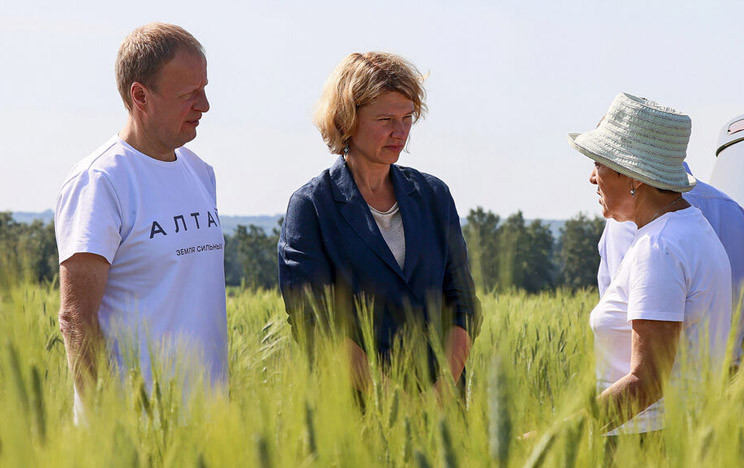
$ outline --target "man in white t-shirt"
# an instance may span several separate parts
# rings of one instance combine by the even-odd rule
[[[207,84],[206,60],[201,44],[189,33],[176,25],[153,23],[135,29],[122,43],[116,59],[117,85],[129,115],[123,130],[74,167],[62,186],[56,205],[55,222],[60,264],[60,324],[75,385],[75,420],[82,416],[81,396],[85,396],[97,373],[97,354],[104,346],[109,358],[121,369],[139,368],[147,384],[178,375],[186,386],[202,381],[215,390],[224,389],[227,379],[227,340],[223,253],[224,239],[217,211],[214,170],[182,145],[194,139],[200,118],[210,107],[204,91]]]
[[[732,318],[738,319],[737,332],[737,340],[734,345],[733,366],[738,366],[742,355],[742,342],[744,338],[744,319],[738,311],[740,298],[744,284],[744,209],[735,201],[714,187],[699,180],[694,188],[683,195],[688,202],[700,210],[712,227],[725,249],[730,262],[732,279]],[[635,236],[637,229],[633,222],[619,222],[608,218],[605,228],[598,244],[598,248],[601,259],[597,277],[600,297],[604,295]],[[684,163],[686,171],[691,174],[689,167]]]

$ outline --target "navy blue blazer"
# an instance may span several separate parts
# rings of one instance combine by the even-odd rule
[[[337,310],[339,292],[346,291],[345,313],[356,314],[353,298],[361,294],[374,300],[374,330],[378,352],[385,354],[391,349],[396,332],[413,317],[425,323],[444,323],[445,328],[454,325],[464,328],[474,340],[481,322],[480,306],[469,269],[466,248],[454,202],[446,185],[435,177],[409,168],[392,165],[390,171],[405,233],[405,262],[402,270],[387,245],[343,158],[339,157],[332,167],[311,180],[292,195],[282,227],[278,247],[279,281],[290,323],[295,327],[299,319],[311,324],[313,315],[308,309],[308,285],[317,298],[326,286],[334,286],[336,293]],[[357,330],[352,330],[350,337],[364,348]],[[358,317],[349,321],[358,326]]]

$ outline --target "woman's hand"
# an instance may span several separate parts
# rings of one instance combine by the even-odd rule
[[[371,372],[367,356],[362,348],[350,338],[346,337],[343,342],[343,346],[349,358],[350,374],[352,386],[357,390],[364,392],[368,390],[372,384],[372,379]]]
[[[472,344],[471,340],[466,330],[458,326],[454,326],[448,333],[445,345],[445,355],[451,375],[456,385],[464,369]],[[441,376],[434,384],[434,388],[438,401],[442,403],[448,391],[448,386],[444,380],[447,377]]]
[[[464,369],[472,344],[471,340],[466,330],[458,326],[454,326],[449,332],[447,338],[445,348],[445,353],[451,374],[455,383],[457,383]]]

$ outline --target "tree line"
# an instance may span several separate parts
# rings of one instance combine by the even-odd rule
[[[527,225],[520,210],[502,221],[498,215],[480,208],[469,211],[463,232],[468,248],[472,273],[477,286],[485,291],[503,291],[519,289],[532,293],[564,287],[574,289],[597,285],[596,275],[599,264],[597,245],[606,221],[600,217],[589,218],[582,214],[566,221],[556,241],[549,227],[542,220],[534,220]]]
[[[19,223],[14,220],[11,212],[0,212],[0,287],[4,287],[13,282],[20,280],[34,282],[40,282],[53,281],[57,276],[59,271],[57,249],[53,223],[44,223],[38,219],[30,223]]]
[[[606,221],[599,217],[590,218],[581,214],[565,222],[556,240],[547,224],[538,219],[527,223],[519,211],[503,220],[497,215],[480,207],[469,211],[463,230],[468,249],[474,281],[479,288],[488,291],[524,290],[531,293],[565,287],[573,289],[596,285],[596,275],[599,259],[596,246]],[[0,271],[3,286],[7,281],[24,280],[39,282],[54,282],[59,270],[53,223],[44,223],[38,220],[31,223],[16,222],[10,212],[0,212]],[[276,249],[282,220],[270,233],[255,225],[239,225],[233,234],[225,234],[225,273],[227,285],[253,289],[277,287]]]

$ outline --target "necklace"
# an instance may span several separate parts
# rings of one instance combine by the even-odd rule
[[[680,194],[680,196],[669,204],[657,211],[653,216],[645,225],[649,224],[671,207],[681,200],[683,200],[683,198]]]

